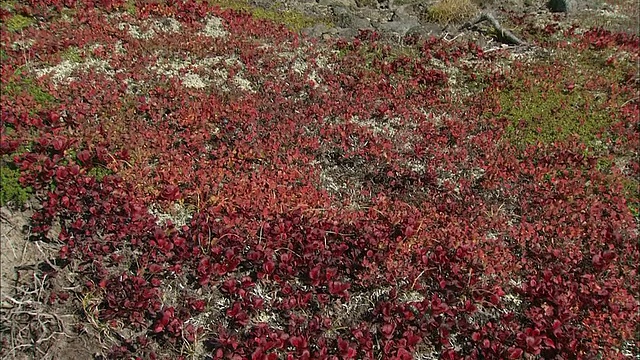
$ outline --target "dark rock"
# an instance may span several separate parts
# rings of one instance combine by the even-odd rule
[[[576,0],[549,0],[547,4],[548,7],[550,11],[554,12],[558,12],[571,13],[575,11],[577,7],[577,3]]]
[[[333,21],[336,26],[340,28],[353,28],[357,30],[360,29],[367,29],[372,27],[369,19],[359,16],[355,15],[354,12],[349,9],[342,6],[333,6],[332,9],[333,17]]]

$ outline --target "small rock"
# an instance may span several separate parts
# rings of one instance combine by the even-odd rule
[[[559,12],[570,13],[576,10],[577,4],[576,0],[549,0],[547,4],[548,7],[550,11],[555,12]]]

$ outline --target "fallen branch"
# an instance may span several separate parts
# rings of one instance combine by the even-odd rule
[[[491,24],[498,34],[498,38],[501,42],[518,45],[524,45],[527,43],[517,37],[517,36],[507,29],[504,29],[495,18],[492,14],[484,12],[477,17],[471,21],[464,24],[458,29],[461,31],[469,28],[485,21],[487,21]]]

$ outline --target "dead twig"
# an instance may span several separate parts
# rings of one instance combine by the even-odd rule
[[[620,106],[621,108],[634,101],[637,101],[640,97],[636,97],[632,98],[626,101]]]
[[[459,31],[462,31],[472,27],[478,24],[486,21],[490,23],[496,31],[498,35],[498,40],[505,43],[517,45],[526,45],[527,43],[519,38],[517,36],[507,29],[503,28],[500,24],[491,13],[483,12],[474,19],[462,25],[459,29]]]

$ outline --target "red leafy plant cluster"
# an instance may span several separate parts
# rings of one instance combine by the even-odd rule
[[[511,60],[507,52],[484,53],[476,44],[411,38],[403,53],[367,31],[355,40],[318,44],[242,12],[224,11],[200,1],[138,2],[135,15],[124,11],[124,1],[33,1],[14,10],[43,20],[19,33],[2,31],[3,45],[33,38],[30,48],[3,47],[2,83],[16,82],[27,71],[37,85],[56,100],[45,105],[27,88],[18,95],[2,94],[2,156],[18,164],[22,185],[34,188],[42,208],[32,217],[34,235],[61,244],[60,256],[72,261],[83,283],[78,297],[95,299],[86,313],[118,336],[108,353],[112,358],[349,359],[406,359],[435,357],[444,359],[525,358],[622,358],[638,354],[637,222],[622,189],[628,176],[640,173],[637,158],[627,156],[625,169],[606,173],[596,165],[599,158],[577,139],[523,147],[507,142],[499,96],[519,74],[503,72],[498,64]],[[612,155],[630,155],[638,146],[638,97],[610,109],[617,122],[602,137]],[[638,39],[598,30],[566,35],[578,41],[544,46],[572,47],[577,51],[626,51],[637,61]],[[81,49],[83,59],[69,77],[59,76],[55,67],[68,47]],[[594,79],[593,87],[632,98],[637,82]],[[161,221],[148,210],[155,205],[168,210],[177,204],[190,212],[187,222]],[[457,88],[461,82],[477,88],[465,96]],[[71,19],[62,19],[63,7],[74,9]],[[56,239],[47,238],[57,224],[62,229]],[[177,21],[177,32],[160,24]],[[3,20],[15,15],[5,10]]]

